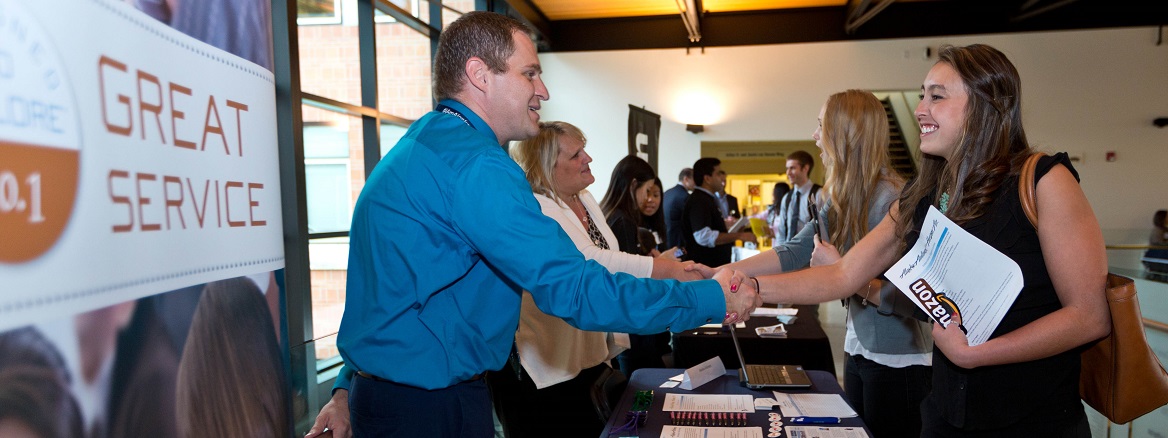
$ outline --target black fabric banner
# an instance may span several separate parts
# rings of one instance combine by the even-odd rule
[[[661,121],[660,115],[629,104],[628,135],[629,133],[628,149],[630,155],[636,155],[646,160],[657,173],[658,169],[658,146]]]

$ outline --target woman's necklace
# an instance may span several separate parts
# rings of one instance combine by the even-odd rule
[[[588,216],[586,210],[578,196],[579,195],[572,195],[571,200],[574,201],[570,206],[573,211],[584,225],[587,226],[588,224]]]
[[[939,203],[939,209],[942,214],[946,214],[949,206],[949,200],[950,198],[948,193],[942,193]]]

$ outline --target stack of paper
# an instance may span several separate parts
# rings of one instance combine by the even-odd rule
[[[766,316],[775,317],[787,315],[793,316],[798,314],[798,308],[780,308],[758,307],[749,315],[752,317]]]
[[[776,317],[780,323],[787,324],[792,324],[795,320],[799,309],[793,308],[776,308],[760,307],[751,312],[751,317]]]
[[[772,338],[787,338],[787,333],[784,324],[780,323],[779,325],[756,327],[755,331],[759,337]]]
[[[784,393],[777,391],[772,391],[784,417],[854,417],[859,416],[839,394]]]

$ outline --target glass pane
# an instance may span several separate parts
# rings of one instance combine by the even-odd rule
[[[348,138],[348,123],[316,122],[305,122],[303,132],[304,154],[306,159],[317,158],[345,158],[349,157]]]
[[[475,0],[456,0],[452,1],[444,1],[443,16],[443,29],[447,28],[451,23],[463,14],[474,10],[475,6]]]
[[[360,105],[359,40],[357,22],[341,24],[340,19],[328,24],[306,24],[302,18],[298,27],[300,79],[302,91],[356,105]]]
[[[313,160],[306,160],[305,167],[306,193],[308,209],[308,221],[309,233],[316,233],[348,230],[351,220],[348,177],[349,171],[347,162],[343,160],[331,160],[313,163]]]
[[[414,16],[425,22],[428,20],[428,3],[424,1],[414,0],[389,0],[389,3],[393,4],[409,12]],[[375,8],[375,22],[382,23],[396,21],[393,17]],[[376,2],[380,0],[372,0]]]
[[[380,131],[380,145],[381,155],[383,158],[387,152],[400,140],[407,130],[408,128],[386,123],[382,123]]]
[[[310,274],[313,323],[313,335],[315,339],[315,349],[318,366],[326,366],[334,362],[339,354],[336,347],[336,336],[344,309],[347,273],[347,260],[349,245],[349,237],[314,239],[309,242]]]
[[[339,23],[341,20],[341,9],[340,4],[341,0],[297,0],[297,12],[298,24],[306,24]]]
[[[309,233],[348,231],[352,208],[364,182],[364,167],[361,122],[359,118],[318,108],[302,105],[304,124],[304,139],[306,187],[306,203]]]
[[[430,2],[426,0],[414,0],[415,10],[415,16],[419,18],[422,22],[429,23],[430,21]]]
[[[417,119],[432,109],[430,42],[428,38],[402,23],[394,22],[376,24],[379,111],[408,119]],[[426,2],[421,2],[427,8]]]

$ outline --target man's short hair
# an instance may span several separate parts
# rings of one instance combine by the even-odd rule
[[[684,179],[688,178],[692,179],[693,177],[693,173],[694,173],[692,168],[683,168],[679,174],[678,179],[679,182],[683,181]]]
[[[519,21],[507,16],[491,12],[473,11],[465,14],[442,31],[434,60],[433,89],[434,98],[439,101],[453,97],[462,90],[464,79],[466,62],[473,57],[481,58],[493,74],[507,71],[507,60],[515,51],[513,33],[519,31],[533,38],[534,33],[529,27]]]
[[[694,163],[693,170],[693,174],[696,186],[703,186],[706,177],[712,175],[715,167],[720,165],[721,163],[719,159],[711,157],[707,157],[705,158],[701,158]]]
[[[803,166],[808,166],[808,173],[814,168],[815,163],[812,156],[807,152],[801,150],[797,150],[789,154],[787,157],[788,160],[795,160],[799,162]]]

